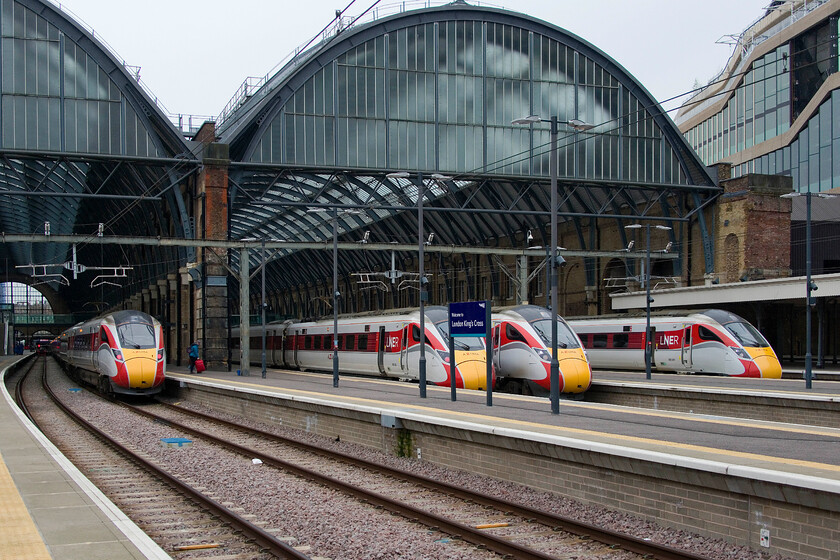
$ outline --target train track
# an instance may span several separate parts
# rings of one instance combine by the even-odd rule
[[[600,548],[628,551],[643,557],[667,560],[700,560],[704,557],[580,522],[551,513],[489,496],[458,486],[335,451],[318,447],[250,426],[162,402],[166,415],[143,409],[137,412],[198,437],[212,437],[216,443],[349,494],[410,519],[414,519],[464,540],[514,558],[555,558],[551,554],[540,551],[571,546],[582,546],[599,557],[605,553]],[[289,446],[300,452],[292,460]],[[218,436],[221,426],[229,432]],[[445,511],[446,515],[436,514],[435,511]],[[540,541],[530,546],[528,541]]]
[[[15,389],[16,400],[23,411],[59,448],[66,456],[167,553],[189,552],[190,558],[217,557],[223,551],[226,558],[254,559],[281,558],[306,560],[310,558],[221,504],[212,497],[160,468],[141,455],[132,451],[66,405],[50,388],[47,379],[59,367],[51,359],[39,358],[17,381]],[[32,386],[38,383],[30,374],[41,373],[41,392]],[[65,422],[69,416],[74,422]],[[56,412],[57,407],[64,415]]]
[[[483,549],[489,556],[542,560],[569,556],[625,559],[642,557],[666,560],[703,560],[700,556],[652,543],[474,492],[464,488],[341,453],[313,446],[246,425],[203,414],[181,407],[161,403],[142,407],[122,405],[147,418],[149,422],[227,449],[261,464],[261,468],[270,467],[336,490],[349,497],[409,520],[412,526],[424,525],[426,534],[430,529],[445,534],[440,541],[451,539]],[[207,534],[207,507],[212,507],[213,517],[230,516],[233,506],[219,489],[207,488],[203,492],[223,497],[189,499],[202,502],[199,526],[187,532],[196,535]],[[175,550],[185,542],[154,536],[150,526],[161,523],[142,519],[162,519],[162,514],[148,516],[141,511],[137,515],[140,525],[168,551]],[[148,471],[160,469],[147,458],[132,459],[142,466],[126,477],[131,480],[148,479]],[[275,537],[258,527],[272,522],[252,520],[257,529],[259,546],[266,546],[264,539]],[[176,475],[161,474],[168,487],[180,484]],[[286,551],[271,551],[278,557],[309,558],[292,548],[296,556],[285,556]],[[123,467],[98,467],[94,464],[92,471],[128,471]],[[118,496],[132,495],[118,483],[114,486]],[[233,513],[234,523],[246,520],[247,512]],[[140,497],[141,509],[149,507],[149,496],[160,491]],[[202,493],[188,485],[187,489],[179,488],[178,494]],[[131,506],[124,506],[120,499],[114,499],[132,519]],[[226,541],[227,536],[221,528],[222,538],[216,540]],[[205,538],[200,544],[214,544]],[[99,479],[94,478],[96,485],[103,486]],[[108,445],[126,447],[116,442]],[[240,530],[227,528],[227,533]]]

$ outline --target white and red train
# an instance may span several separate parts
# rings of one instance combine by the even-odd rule
[[[340,316],[338,322],[338,339],[341,372],[346,373],[414,380],[418,380],[419,346],[419,309]],[[501,310],[492,313],[493,335],[493,366],[491,377],[494,389],[518,393],[546,395],[550,392],[551,320],[550,311],[542,307],[525,305]],[[316,371],[331,372],[334,320],[326,319],[320,321],[268,323],[266,330],[266,363],[273,366]],[[560,392],[572,396],[583,394],[591,385],[592,373],[579,339],[562,318],[558,318],[558,351]],[[450,387],[451,354],[448,347],[447,325],[448,317],[446,307],[433,306],[426,308],[426,336],[427,382]],[[487,382],[484,338],[455,338],[456,387],[485,390]],[[252,350],[261,348],[263,330],[258,326],[252,326],[250,332],[251,364],[261,363],[261,354]],[[230,344],[234,361],[238,361],[240,330],[232,329]]]
[[[736,314],[718,309],[656,312],[651,314],[652,348],[651,366],[653,371],[684,373],[696,373],[759,378],[781,379],[782,370],[780,362],[770,345],[756,328]],[[646,370],[644,357],[646,317],[643,313],[634,315],[570,319],[569,323],[581,339],[593,368],[600,369]]]
[[[532,394],[540,396],[548,395],[550,391],[550,380],[552,316],[550,309],[532,305],[521,305],[513,307],[498,309],[492,313],[493,333],[493,359],[500,389],[508,392]],[[557,317],[557,354],[559,374],[559,392],[568,396],[578,396],[588,390],[592,382],[592,371],[580,340],[563,318]]]
[[[341,373],[411,380],[419,380],[420,334],[420,310],[396,310],[392,312],[376,312],[341,316],[338,321],[338,331],[336,336],[333,319],[303,322],[288,321],[266,324],[266,363],[272,366],[304,370],[331,372],[333,367],[333,343],[337,340]],[[447,341],[427,315],[425,321],[425,335],[426,381],[431,384],[449,387],[454,374],[457,388],[486,389],[487,384],[485,362],[477,365],[473,362],[456,365],[453,372]],[[262,348],[263,329],[259,326],[251,326],[250,331],[250,349]],[[235,363],[239,361],[240,339],[239,327],[231,332],[230,345]],[[261,353],[252,351],[250,360],[252,364],[261,363]]]
[[[133,310],[125,310],[111,313],[77,324],[63,332],[53,342],[51,347],[54,354],[74,376],[95,385],[102,391],[110,394],[133,395],[151,395],[160,392],[164,386],[166,367],[166,357],[161,324],[148,314]]]

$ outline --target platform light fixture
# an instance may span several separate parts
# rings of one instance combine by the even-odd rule
[[[559,414],[559,363],[557,355],[557,344],[558,334],[557,323],[558,319],[557,314],[557,267],[565,263],[565,259],[560,263],[557,252],[558,242],[557,203],[558,163],[557,145],[559,124],[564,124],[579,132],[584,132],[592,129],[596,126],[577,119],[561,121],[555,116],[551,116],[549,120],[550,124],[550,205],[551,239],[548,248],[550,253],[548,266],[549,270],[551,297],[551,315],[552,319],[551,338],[552,349],[550,371],[550,393],[551,409],[553,414]],[[531,115],[510,121],[516,125],[533,125],[547,120],[537,115]]]
[[[645,353],[644,351],[645,362],[646,379],[650,380],[652,376],[651,369],[651,363],[653,338],[651,334],[650,320],[652,299],[650,293],[651,274],[650,267],[650,257],[651,253],[650,242],[650,224],[629,224],[624,229],[633,230],[645,228],[646,232],[646,250],[645,269],[641,277],[645,285],[646,293],[645,301],[646,307]],[[655,229],[666,231],[671,230],[670,226],[654,225]],[[664,252],[668,251],[673,244],[669,242]]]
[[[805,192],[793,192],[780,195],[781,198],[791,199],[804,196],[806,200],[806,339],[805,372],[804,372],[806,388],[811,390],[812,386],[813,367],[812,346],[812,315],[811,311],[812,307],[815,303],[815,298],[812,297],[812,291],[818,289],[811,280],[812,270],[811,209],[812,203],[812,196],[815,195],[820,198],[827,199],[835,198],[836,195],[824,193],[812,193],[810,190]]]
[[[419,363],[418,367],[420,391],[420,398],[426,398],[426,365],[425,348],[426,344],[425,329],[425,302],[428,296],[426,290],[428,281],[425,277],[424,264],[424,234],[423,217],[424,181],[422,172],[418,172],[417,176],[418,200],[417,198],[418,218],[418,269],[420,328],[421,334]],[[412,175],[407,171],[390,172],[386,176],[390,179],[408,179]],[[451,180],[451,177],[437,173],[433,173],[429,177],[436,182]]]

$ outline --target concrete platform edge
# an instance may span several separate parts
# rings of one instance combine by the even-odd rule
[[[171,556],[162,549],[133,522],[82,473],[42,434],[20,410],[7,390],[4,381],[7,370],[16,364],[10,364],[0,372],[0,389],[6,402],[23,426],[44,449],[50,457],[80,488],[99,508],[107,517],[146,558],[154,560],[171,560]]]
[[[170,378],[176,379],[180,382],[234,391],[313,404],[344,407],[349,409],[368,413],[392,416],[407,420],[452,427],[510,438],[518,438],[590,452],[601,453],[717,474],[786,485],[796,488],[826,492],[840,495],[840,482],[827,478],[796,474],[750,466],[702,459],[606,443],[550,434],[535,430],[531,431],[514,428],[508,428],[435,416],[428,409],[422,412],[412,412],[397,407],[389,408],[373,405],[366,405],[292,394],[279,389],[269,390],[252,387],[247,389],[208,379],[182,378],[170,374]]]

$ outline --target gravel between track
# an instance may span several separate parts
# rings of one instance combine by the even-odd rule
[[[97,424],[122,441],[130,441],[155,460],[165,462],[195,485],[214,488],[218,499],[266,521],[266,527],[294,537],[293,545],[311,546],[311,554],[339,560],[398,559],[475,559],[492,557],[434,531],[417,531],[416,525],[362,504],[351,504],[342,494],[323,488],[314,493],[311,485],[292,476],[281,475],[241,457],[237,458],[199,441],[186,448],[164,448],[159,440],[168,437],[187,437],[167,427],[125,421],[125,413],[85,392],[71,393],[72,382],[61,375],[51,381],[57,392],[87,416],[97,418]],[[182,402],[181,406],[212,414],[295,439],[473,489],[478,489],[487,494],[559,514],[581,521],[692,552],[716,560],[793,560],[695,534],[669,529],[629,515],[579,503],[554,494],[534,490],[524,486],[437,466],[420,460],[394,457],[363,446],[341,442],[299,430],[258,423],[212,411],[188,402]]]

